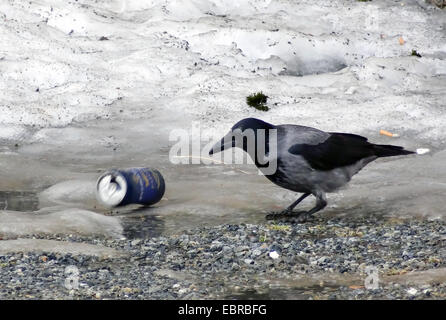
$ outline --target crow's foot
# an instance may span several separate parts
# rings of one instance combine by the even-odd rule
[[[301,219],[303,218],[300,217],[308,215],[306,211],[301,211],[283,210],[285,211],[278,212],[274,212],[270,214],[266,215],[266,219],[269,220],[282,220],[294,222],[301,222],[301,221],[297,219]]]
[[[266,215],[266,219],[269,220],[273,220],[280,219],[286,217],[287,217],[293,214],[294,213],[290,210],[286,210],[288,209],[285,210],[276,212],[272,212],[272,213]]]

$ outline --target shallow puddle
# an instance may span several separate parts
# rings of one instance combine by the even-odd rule
[[[304,300],[313,299],[321,294],[325,295],[336,292],[339,287],[331,287],[315,285],[313,286],[298,288],[283,288],[279,287],[275,288],[271,288],[263,291],[249,290],[234,293],[226,295],[223,299],[238,300]]]
[[[0,208],[12,211],[45,212],[56,206],[57,210],[80,209],[118,217],[122,222],[126,237],[152,237],[164,234],[179,233],[183,230],[207,225],[253,223],[264,222],[266,213],[283,209],[297,198],[298,194],[279,188],[257,173],[256,168],[251,165],[193,164],[174,164],[169,161],[169,150],[173,143],[168,139],[169,129],[175,125],[162,118],[154,119],[149,129],[145,120],[130,120],[117,126],[108,121],[94,121],[82,126],[72,126],[65,128],[45,129],[43,135],[52,138],[43,142],[36,142],[19,147],[15,152],[2,154],[0,176]],[[319,215],[370,215],[443,217],[446,204],[444,194],[446,187],[446,151],[435,150],[430,154],[423,156],[412,156],[378,160],[370,164],[354,177],[346,188],[328,196],[328,207]],[[100,206],[96,199],[95,184],[101,173],[111,168],[126,168],[131,167],[152,167],[161,171],[166,183],[166,191],[162,200],[151,207],[130,206],[108,209]],[[300,204],[302,209],[312,208],[315,199],[309,197]],[[114,136],[113,149],[101,137]],[[399,139],[395,144],[406,145],[413,143]],[[68,133],[74,138],[68,145],[65,140]]]
[[[35,192],[19,191],[0,191],[0,210],[24,211],[25,212],[38,210],[39,206],[39,202],[37,194]]]

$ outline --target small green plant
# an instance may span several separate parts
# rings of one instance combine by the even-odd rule
[[[412,50],[411,55],[413,56],[422,57],[416,50]]]
[[[278,231],[286,232],[291,231],[291,227],[289,225],[285,225],[271,224],[271,225],[267,227],[271,230]]]
[[[266,105],[268,97],[269,96],[267,96],[261,92],[257,92],[259,93],[252,94],[248,96],[247,95],[246,102],[247,104],[261,111],[267,111],[270,109]]]
[[[431,0],[427,2],[430,2],[439,7],[440,8],[446,8],[446,0]]]

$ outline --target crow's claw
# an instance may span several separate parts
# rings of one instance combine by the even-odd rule
[[[297,219],[299,219],[299,217],[307,213],[306,211],[299,211],[295,212],[291,210],[283,210],[285,211],[278,212],[274,212],[270,214],[266,215],[266,219],[269,220],[279,220],[277,219],[289,221],[294,221]]]

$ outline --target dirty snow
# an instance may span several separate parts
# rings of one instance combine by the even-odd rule
[[[428,148],[433,151],[427,155],[375,162],[353,179],[349,189],[330,196],[330,210],[349,214],[381,212],[440,216],[444,214],[446,119],[446,13],[421,1],[327,1],[246,0],[234,1],[214,0],[154,1],[124,0],[34,1],[6,0],[0,3],[0,190],[30,190],[40,193],[41,207],[54,205],[100,212],[88,191],[100,173],[112,167],[151,166],[159,168],[166,177],[167,188],[165,200],[148,212],[164,217],[172,228],[209,221],[262,220],[265,211],[286,206],[297,195],[273,186],[249,168],[250,175],[242,174],[232,167],[202,166],[175,166],[168,163],[169,131],[177,128],[190,129],[191,121],[199,121],[204,133],[217,136],[226,132],[233,123],[244,117],[252,116],[276,123],[292,123],[312,126],[325,130],[349,132],[366,135],[374,142],[402,145],[410,149]],[[245,102],[246,95],[263,90],[269,97],[270,112],[261,112],[248,107]],[[379,136],[380,128],[398,134],[398,139]],[[413,49],[422,57],[411,55]]]

